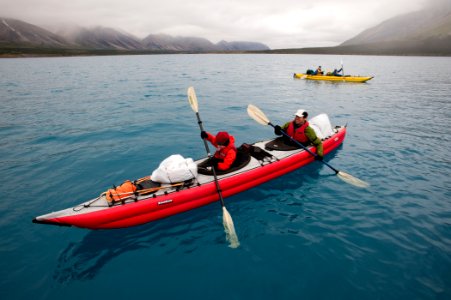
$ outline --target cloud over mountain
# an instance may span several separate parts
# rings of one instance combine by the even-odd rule
[[[178,51],[199,52],[232,51],[250,51],[269,50],[269,47],[261,43],[253,42],[222,42],[215,44],[206,39],[197,37],[184,37],[159,34],[150,34],[142,40],[124,31],[105,27],[98,26],[91,28],[85,28],[76,26],[61,28],[54,33],[40,27],[18,20],[6,18],[0,18],[0,46],[17,47],[66,48],[71,49],[75,48],[79,49],[100,50],[126,50],[130,51],[139,50],[180,52]]]

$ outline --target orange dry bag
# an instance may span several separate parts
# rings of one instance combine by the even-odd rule
[[[136,191],[136,187],[130,180],[126,180],[124,183],[117,187],[106,191],[106,198],[108,202],[113,203],[121,200],[127,198],[134,196],[134,192]]]

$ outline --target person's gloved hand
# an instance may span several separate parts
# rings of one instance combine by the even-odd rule
[[[277,124],[274,128],[274,131],[275,135],[282,135],[282,128],[278,125]]]
[[[206,139],[208,136],[207,132],[205,131],[201,131],[201,135],[200,135],[202,139]]]
[[[319,155],[316,155],[315,158],[315,160],[319,161],[323,161],[323,157]]]

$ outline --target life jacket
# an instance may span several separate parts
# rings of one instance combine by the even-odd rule
[[[216,151],[217,152],[213,156],[221,161],[218,164],[218,169],[221,170],[226,170],[230,168],[234,161],[235,161],[236,157],[237,150],[234,144],[235,143],[235,139],[231,134],[229,137],[229,144],[225,147]],[[216,147],[218,147],[218,146],[213,135],[209,134],[207,139]]]
[[[306,121],[305,123],[295,130],[294,126],[294,122],[290,122],[290,123],[287,129],[287,134],[291,137],[295,139],[297,141],[303,144],[305,144],[310,141],[308,139],[308,138],[305,134],[305,130],[309,125],[310,124]]]
[[[133,197],[136,190],[137,189],[135,185],[130,180],[126,180],[124,183],[119,186],[112,189],[108,189],[105,194],[106,198],[109,203],[114,203],[126,198]]]

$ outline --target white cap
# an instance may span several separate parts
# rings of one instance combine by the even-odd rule
[[[306,117],[307,114],[305,110],[301,109],[299,109],[295,114],[295,116],[302,117]]]

